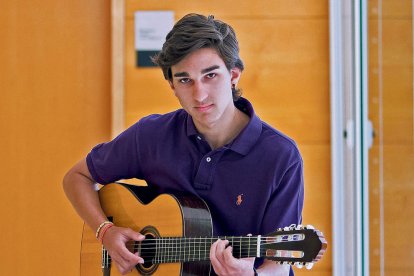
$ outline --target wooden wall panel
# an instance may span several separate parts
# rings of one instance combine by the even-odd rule
[[[253,101],[259,115],[263,120],[273,122],[274,126],[282,130],[287,134],[293,136],[298,144],[324,144],[329,143],[329,115],[329,108],[327,104],[329,92],[326,82],[329,78],[329,67],[327,62],[328,32],[328,19],[276,19],[272,20],[264,19],[249,19],[234,20],[233,26],[239,31],[239,38],[241,46],[241,55],[247,65],[239,86],[245,91],[244,95]],[[314,129],[318,131],[309,132],[309,129]],[[255,40],[250,38],[254,34]]]
[[[84,156],[94,144],[109,139],[110,125],[110,39],[110,8],[109,1],[94,0],[90,1],[16,1],[0,1],[0,94],[0,150],[1,154],[0,169],[3,191],[0,195],[0,206],[2,225],[0,229],[1,258],[0,275],[77,275],[79,270],[80,237],[83,224],[65,198],[61,184],[64,173],[78,160]]]
[[[151,113],[164,113],[180,107],[167,83],[163,78],[161,70],[157,68],[135,68],[135,56],[133,36],[133,13],[138,10],[174,10],[176,20],[191,12],[213,14],[218,18],[231,24],[235,29],[239,39],[241,50],[241,56],[246,66],[240,84],[244,96],[253,102],[257,113],[261,118],[290,136],[297,141],[305,162],[305,197],[304,224],[313,224],[324,232],[328,240],[332,241],[331,224],[330,126],[329,101],[329,33],[328,0],[298,1],[243,1],[235,3],[230,1],[187,1],[183,2],[173,1],[164,2],[158,1],[126,1],[125,27],[126,33],[125,60],[125,119],[127,127],[142,117]],[[296,270],[297,275],[331,275],[331,247],[323,259],[312,271]]]
[[[410,236],[413,223],[409,216],[414,212],[412,201],[414,194],[414,147],[413,88],[413,54],[412,1],[405,0],[399,1],[385,0],[380,7],[378,1],[369,1],[368,41],[369,63],[368,71],[369,81],[369,117],[373,122],[375,134],[374,145],[370,152],[369,158],[370,200],[370,252],[371,256],[370,269],[371,275],[381,275],[381,269],[388,275],[411,275],[414,268],[412,260],[414,243],[405,237]]]
[[[175,10],[178,19],[188,13],[214,14],[221,18],[229,16],[234,17],[257,17],[262,18],[266,17],[277,18],[286,18],[299,17],[303,18],[316,17],[321,17],[325,18],[328,16],[327,1],[321,0],[291,0],[293,1],[277,0],[249,1],[242,1],[235,3],[231,1],[212,0],[208,1],[194,1],[178,2],[174,1],[162,2],[147,1],[126,1],[126,10],[132,12],[135,10]],[[130,13],[126,15],[127,19],[132,14]]]

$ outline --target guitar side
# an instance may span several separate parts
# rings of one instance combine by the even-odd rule
[[[212,236],[212,224],[210,214],[206,205],[203,201],[192,196],[174,196],[166,194],[156,196],[146,187],[141,187],[124,184],[113,183],[104,186],[99,192],[100,201],[106,215],[118,226],[131,228],[148,236],[159,235],[162,237],[187,237]],[[82,237],[81,258],[81,276],[108,275],[120,275],[114,264],[105,275],[101,269],[102,258],[102,247],[95,237],[95,233],[85,224]],[[141,273],[136,269],[127,275],[187,275],[208,275],[210,271],[210,262],[193,262],[189,263],[168,263],[152,267],[144,267],[140,266]]]

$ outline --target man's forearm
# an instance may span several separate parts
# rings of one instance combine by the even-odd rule
[[[86,166],[86,162],[82,160],[71,169],[65,176],[63,182],[63,187],[67,197],[81,218],[94,230],[104,221],[107,219],[101,207],[97,191],[95,189],[93,181]]]

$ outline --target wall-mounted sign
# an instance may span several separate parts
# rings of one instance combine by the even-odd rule
[[[165,37],[172,28],[174,23],[174,11],[137,11],[134,16],[135,22],[135,39],[136,61],[136,65],[140,67],[150,67],[155,66],[150,57],[158,53],[162,48],[162,46],[165,41]]]

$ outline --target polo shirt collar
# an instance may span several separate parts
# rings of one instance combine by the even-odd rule
[[[245,128],[241,132],[227,147],[230,149],[243,155],[247,155],[251,148],[255,145],[261,134],[262,128],[262,124],[260,119],[255,113],[252,104],[246,99],[241,97],[235,104],[238,109],[247,114],[250,118],[249,122]],[[190,115],[187,113],[186,123],[187,127],[187,136],[199,135],[199,134]]]
[[[186,129],[187,135],[188,137],[196,135],[200,135],[199,134],[196,128],[191,116],[186,112],[187,116],[186,117]]]
[[[262,130],[262,124],[260,119],[255,113],[252,104],[248,100],[244,98],[240,98],[235,104],[238,109],[247,114],[251,118],[248,124],[234,140],[230,145],[230,149],[243,155],[247,155],[251,148],[255,145],[259,138],[261,134]]]

